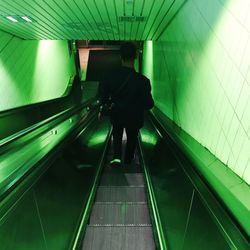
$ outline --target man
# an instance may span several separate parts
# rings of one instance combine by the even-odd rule
[[[155,105],[151,93],[151,88],[149,79],[134,70],[134,65],[137,53],[135,44],[128,42],[122,44],[120,49],[121,63],[121,68],[109,74],[106,80],[101,83],[100,90],[100,99],[101,105],[99,115],[99,120],[103,116],[105,104],[106,106],[111,101],[112,105],[110,116],[110,120],[113,127],[113,139],[114,153],[112,161],[109,163],[117,165],[121,163],[122,145],[122,140],[123,130],[125,129],[127,138],[124,162],[126,164],[130,164],[133,160],[136,147],[139,130],[143,125],[144,121],[144,111],[150,109]]]

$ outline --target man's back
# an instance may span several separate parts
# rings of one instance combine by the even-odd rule
[[[134,69],[134,65],[137,52],[136,47],[132,42],[125,42],[120,48],[121,63],[122,67],[108,74],[105,81],[101,85],[101,105],[99,115],[99,119],[101,119],[104,105],[112,101],[112,107],[110,116],[110,120],[112,124],[113,146],[114,147],[113,158],[110,162],[110,164],[114,165],[120,164],[122,160],[122,141],[123,131],[125,130],[127,138],[125,154],[124,159],[124,163],[129,164],[133,161],[136,147],[138,134],[140,129],[143,125],[144,117],[144,111],[153,107],[154,103],[151,93],[150,81],[144,76],[138,73]]]
[[[144,111],[153,107],[154,103],[150,92],[151,88],[149,80],[144,76],[136,72],[133,68],[126,67],[122,67],[119,69],[109,73],[105,80],[102,84],[102,102],[107,102],[110,96],[114,105],[112,109],[111,116],[111,122],[117,124],[122,125],[126,127],[132,127],[139,128],[143,126],[143,117]]]

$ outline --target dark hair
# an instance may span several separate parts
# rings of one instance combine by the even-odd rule
[[[122,59],[126,61],[129,60],[134,59],[136,58],[137,50],[137,49],[134,43],[130,42],[126,42],[122,44],[120,48],[120,54]]]

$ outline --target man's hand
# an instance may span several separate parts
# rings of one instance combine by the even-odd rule
[[[101,121],[103,120],[103,116],[100,111],[98,114],[98,120]]]

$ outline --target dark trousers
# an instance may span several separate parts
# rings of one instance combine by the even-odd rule
[[[129,164],[133,160],[135,151],[137,144],[137,139],[139,131],[139,129],[129,128],[125,128],[121,126],[115,125],[113,125],[113,140],[114,154],[113,158],[116,159],[121,159],[122,151],[122,140],[123,130],[125,129],[127,139],[126,143],[125,156],[124,163]]]

